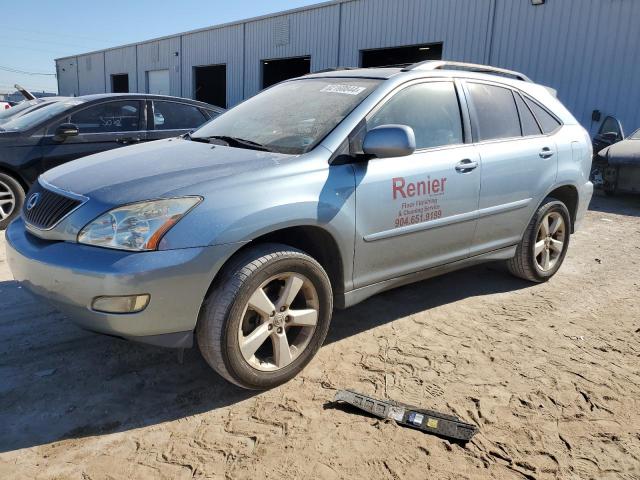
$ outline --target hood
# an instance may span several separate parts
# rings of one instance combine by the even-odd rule
[[[609,164],[614,165],[634,164],[640,167],[640,140],[624,140],[608,147],[600,154],[605,157],[606,157]]]
[[[200,195],[212,186],[202,186],[217,179],[277,166],[296,158],[288,155],[215,145],[178,138],[171,138],[112,150],[89,156],[57,167],[43,174],[41,178],[60,189],[80,194],[107,204],[121,204],[150,199],[186,195]]]

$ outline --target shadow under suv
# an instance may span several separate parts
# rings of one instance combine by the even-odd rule
[[[534,84],[522,74],[484,66],[427,61],[407,68],[362,69],[319,73],[281,83],[229,110],[190,135],[94,155],[46,172],[31,189],[21,216],[7,230],[7,259],[16,279],[31,291],[49,299],[83,328],[132,340],[179,348],[192,346],[194,335],[206,361],[224,378],[245,388],[264,389],[290,380],[310,361],[325,339],[334,307],[346,308],[384,290],[481,262],[503,260],[513,274],[534,282],[546,281],[560,269],[572,235],[583,217],[594,189],[589,181],[592,148],[587,133],[547,88]]]

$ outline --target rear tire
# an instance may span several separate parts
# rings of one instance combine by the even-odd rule
[[[20,213],[25,200],[25,192],[20,183],[14,178],[4,173],[0,173],[0,230],[4,230],[14,218],[16,218]]]
[[[271,388],[286,382],[298,374],[315,355],[323,343],[329,327],[333,309],[331,284],[326,273],[317,261],[300,250],[281,244],[264,244],[248,249],[231,260],[221,273],[204,303],[196,329],[197,342],[204,358],[213,369],[227,380],[243,388],[258,390]]]
[[[569,244],[571,224],[570,214],[564,203],[548,196],[540,206],[529,223],[521,241],[517,247],[515,256],[507,262],[507,267],[512,274],[520,278],[533,282],[539,283],[547,281],[558,271],[564,260]]]

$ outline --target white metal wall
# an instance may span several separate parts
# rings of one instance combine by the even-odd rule
[[[182,96],[192,98],[194,97],[194,66],[226,64],[227,69],[227,102],[230,106],[238,103],[244,99],[243,86],[244,71],[243,64],[243,24],[227,27],[187,34],[182,37]]]
[[[358,66],[361,50],[436,42],[443,42],[443,58],[490,64],[520,70],[539,82],[556,88],[561,99],[587,128],[591,127],[591,112],[596,109],[619,116],[628,132],[640,126],[640,0],[547,0],[544,5],[534,6],[530,0],[338,0],[290,12],[202,30],[97,53],[57,60],[60,94],[81,94],[103,92],[110,87],[110,74],[129,73],[131,91],[145,92],[147,70],[170,69],[171,95],[193,97],[193,66],[214,64],[227,64],[227,100],[230,107],[259,91],[261,84],[261,60],[310,55],[312,71],[339,66]],[[87,68],[85,57],[91,57],[91,69]],[[134,53],[137,58],[134,71],[132,65]]]
[[[105,75],[106,92],[112,92],[111,75],[116,74],[128,74],[129,88],[130,93],[138,91],[137,67],[136,58],[136,46],[125,47],[104,51]]]
[[[536,81],[557,89],[561,100],[585,127],[595,129],[598,125],[591,125],[591,112],[598,108],[604,115],[613,114],[619,118],[628,133],[640,126],[640,0],[548,0],[544,6],[533,7],[529,0],[497,0],[496,17],[490,60],[492,64],[522,71]]]
[[[105,92],[104,61],[104,53],[101,52],[77,56],[78,79],[79,89],[78,88],[79,95],[85,95],[93,93],[98,93]]]
[[[57,74],[59,95],[66,96],[78,96],[78,82],[77,57],[70,57],[56,61],[56,70]]]
[[[245,98],[254,95],[261,89],[262,81],[262,60],[291,57],[311,56],[311,72],[337,66],[337,55],[339,44],[339,5],[330,5],[322,8],[314,8],[286,15],[282,15],[246,23],[245,50]]]
[[[443,58],[450,60],[461,60],[484,63],[491,12],[492,0],[367,0],[342,4],[340,64],[346,66],[359,66],[361,50],[428,43],[443,42]]]
[[[146,86],[147,71],[168,69],[170,81],[170,94],[176,96],[181,96],[182,87],[181,82],[181,68],[180,51],[181,35],[169,38],[137,45],[137,90],[145,93],[147,85]]]

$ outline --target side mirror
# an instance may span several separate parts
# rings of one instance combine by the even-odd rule
[[[413,154],[416,148],[415,135],[412,128],[404,125],[382,125],[367,132],[363,142],[363,151],[365,154],[372,155],[378,158],[386,158],[407,156]]]
[[[79,130],[77,126],[73,124],[69,123],[60,124],[56,129],[54,137],[55,141],[63,141],[70,137],[76,136],[79,134]]]

